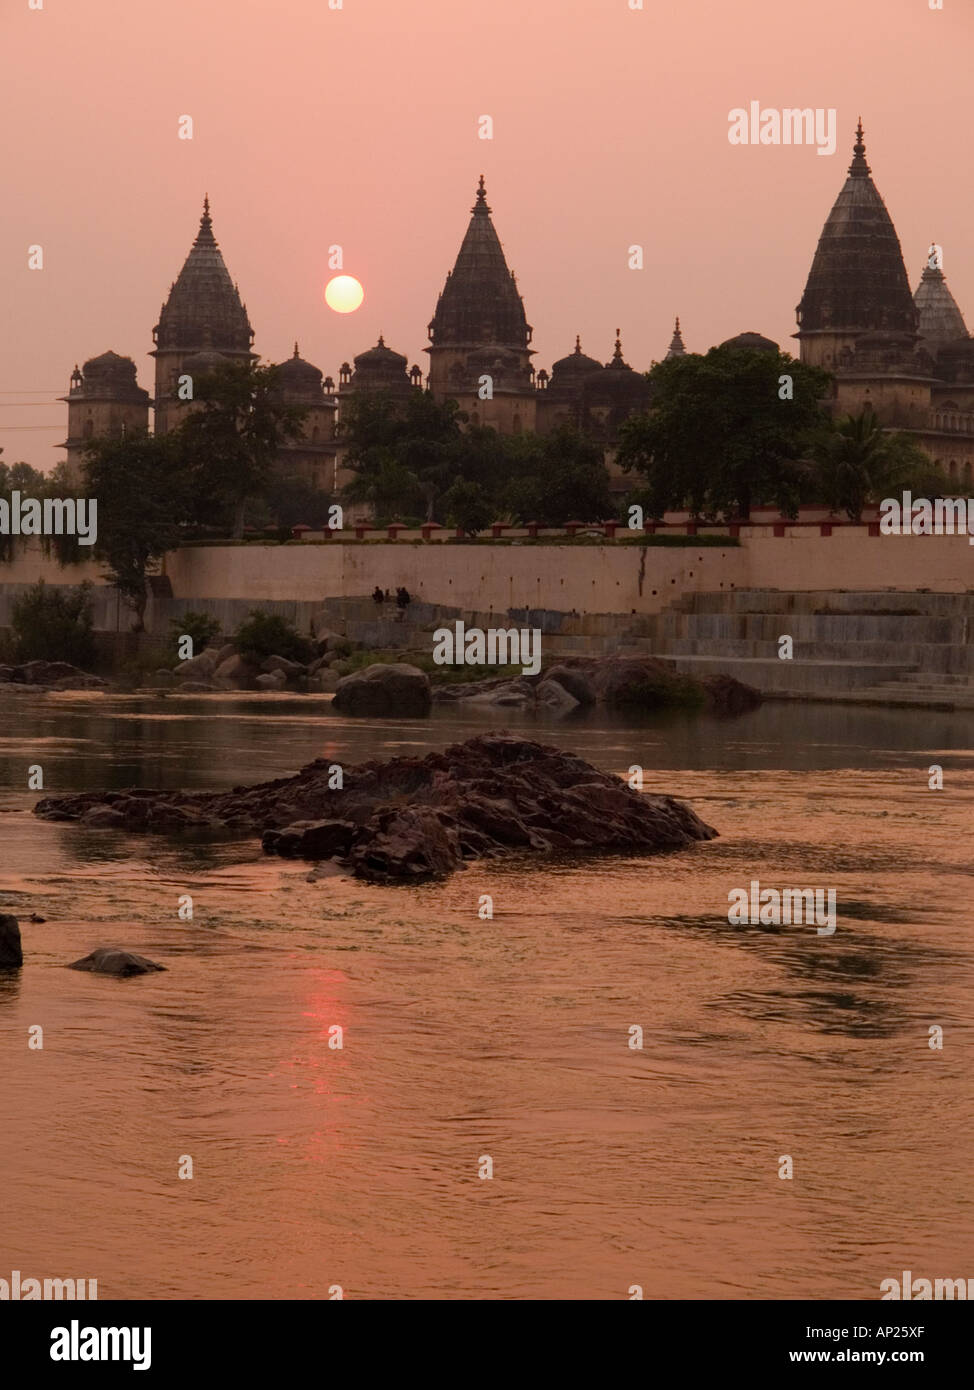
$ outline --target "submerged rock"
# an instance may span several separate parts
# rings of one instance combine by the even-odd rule
[[[21,938],[18,919],[14,916],[7,914],[0,914],[0,969],[15,969],[23,966],[23,955]]]
[[[82,793],[41,799],[34,810],[39,817],[144,833],[190,831],[262,835],[266,852],[311,859],[337,856],[356,876],[374,881],[408,881],[447,874],[469,859],[521,852],[549,853],[648,852],[678,848],[717,836],[689,806],[667,795],[639,794],[624,781],[558,749],[504,733],[491,733],[422,758],[401,757],[345,768],[342,789],[331,787],[333,764],[320,758],[292,777],[220,793],[181,793],[157,791]]]
[[[87,956],[70,964],[67,968],[121,977],[145,974],[165,970],[166,968],[138,954],[116,947],[101,947],[96,949]]]
[[[343,677],[338,683],[333,702],[334,709],[347,714],[398,717],[422,716],[428,714],[431,706],[430,682],[425,673],[414,666],[404,663],[383,664],[377,663]]]

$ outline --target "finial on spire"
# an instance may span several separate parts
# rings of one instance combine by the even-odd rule
[[[848,173],[861,177],[868,176],[871,172],[865,158],[865,147],[863,137],[864,133],[861,115],[858,120],[856,131],[856,140],[853,153],[854,157]]]
[[[378,340],[378,346],[384,348],[385,346],[384,342],[384,338],[381,331]]]
[[[484,212],[489,214],[491,210],[486,201],[486,193],[484,176],[481,174],[479,178],[477,194],[473,212]]]
[[[293,356],[296,360],[299,356],[299,352],[298,343],[295,339]]]
[[[576,335],[575,354],[577,355],[581,355],[582,351],[580,343],[580,335]]]
[[[679,316],[676,316],[675,321],[675,332],[678,336],[681,332],[680,325],[680,321]]]

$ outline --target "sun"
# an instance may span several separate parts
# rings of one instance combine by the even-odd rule
[[[340,313],[349,313],[358,309],[364,298],[364,288],[354,276],[341,275],[332,278],[326,286],[324,294],[327,305],[333,310]]]

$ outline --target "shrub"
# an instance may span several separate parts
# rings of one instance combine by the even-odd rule
[[[181,660],[178,649],[179,638],[189,635],[192,639],[194,656],[199,655],[221,631],[221,622],[210,614],[188,610],[178,618],[169,619],[169,624],[172,630],[169,640],[168,647],[173,660]]]
[[[71,591],[49,589],[42,579],[12,604],[12,619],[15,659],[20,662],[35,660],[64,661],[83,668],[91,667],[95,656],[90,592],[92,585],[89,580]]]
[[[291,622],[278,615],[265,613],[261,610],[251,610],[248,618],[237,630],[233,639],[239,653],[246,660],[258,665],[269,656],[276,655],[298,662],[307,663],[314,658],[315,650],[311,642],[299,634]]]

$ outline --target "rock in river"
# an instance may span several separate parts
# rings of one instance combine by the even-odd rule
[[[208,832],[262,835],[267,852],[312,859],[337,858],[358,877],[379,882],[408,881],[445,875],[469,859],[524,853],[642,853],[680,848],[718,835],[688,805],[667,795],[636,792],[620,777],[603,772],[568,752],[504,733],[490,733],[421,758],[401,757],[344,768],[343,787],[333,788],[331,761],[319,758],[292,777],[220,793],[186,793],[154,791],[83,793],[41,799],[34,812],[45,819],[107,825],[139,833]]]
[[[96,949],[87,956],[70,964],[67,968],[121,977],[145,974],[165,970],[166,968],[138,954],[116,947],[101,947]]]
[[[0,913],[0,969],[16,969],[23,965],[22,946],[18,920],[15,916]]]

